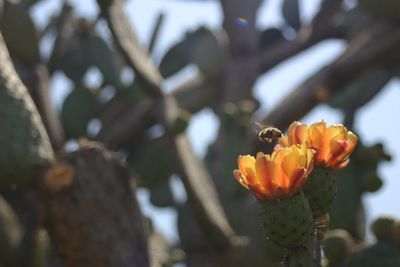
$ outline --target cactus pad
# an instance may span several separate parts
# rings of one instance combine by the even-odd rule
[[[325,238],[322,243],[323,245],[324,256],[328,259],[330,264],[337,264],[342,262],[346,257],[350,255],[353,244],[353,240],[350,234],[346,230],[340,229],[332,230],[327,233]]]
[[[371,226],[373,232],[377,240],[382,241],[392,241],[394,238],[394,230],[396,221],[394,217],[390,216],[381,216],[374,220]]]
[[[312,232],[313,228],[313,223],[311,210],[307,201],[303,193],[299,193],[289,198],[273,200],[267,200],[260,202],[260,214],[266,235],[271,241],[285,248],[295,247],[303,245]]]
[[[83,87],[79,87],[74,89],[66,98],[63,104],[61,115],[64,128],[66,135],[70,138],[77,138],[86,136],[88,124],[91,119],[93,119],[97,112],[98,104],[96,99],[93,93],[88,89]]]
[[[309,179],[306,183],[304,189],[305,194],[309,202],[314,218],[318,217],[328,212],[329,212],[335,198],[337,190],[337,186],[336,177],[330,169],[318,167],[315,167],[313,171],[310,175]]]
[[[32,170],[37,165],[51,161],[54,155],[47,135],[32,99],[26,95],[27,93],[19,79],[12,79],[15,72],[5,68],[0,74],[0,127],[1,131],[0,138],[0,145],[1,149],[0,154],[0,187],[7,187],[13,184],[20,186],[30,185],[33,179]]]

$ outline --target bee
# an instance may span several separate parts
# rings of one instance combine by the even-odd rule
[[[256,122],[256,125],[262,130],[259,130],[258,135],[258,137],[259,141],[263,142],[267,142],[270,143],[274,142],[283,135],[281,131],[278,128],[274,127],[268,127]]]

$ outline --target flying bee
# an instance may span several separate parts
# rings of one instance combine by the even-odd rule
[[[276,140],[282,136],[282,132],[277,128],[275,127],[271,127],[265,126],[260,123],[256,122],[256,124],[260,129],[258,133],[258,139],[260,140],[258,141],[271,143],[276,141]]]

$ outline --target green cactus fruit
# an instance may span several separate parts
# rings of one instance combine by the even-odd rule
[[[312,213],[307,200],[302,192],[292,196],[293,197],[279,199],[275,199],[260,201],[260,215],[265,232],[268,239],[276,244],[285,248],[290,248],[304,245],[311,234],[313,230],[313,224]]]
[[[3,197],[0,196],[0,262],[6,265],[3,266],[15,266],[17,259],[17,251],[22,239],[22,227],[18,219],[17,215]]]
[[[372,222],[371,229],[375,236],[378,241],[394,241],[394,231],[395,223],[396,221],[394,217],[390,216],[380,216]]]
[[[265,254],[267,257],[269,262],[277,264],[281,262],[282,262],[283,259],[285,255],[285,249],[284,249],[276,244],[268,240],[266,240],[266,245]]]
[[[66,98],[63,104],[61,114],[63,124],[66,134],[68,138],[77,138],[86,136],[88,124],[91,119],[94,118],[97,113],[98,107],[98,103],[93,93],[88,88],[80,87],[73,90]]]
[[[316,218],[330,211],[330,209],[334,201],[336,195],[337,189],[337,183],[336,176],[333,171],[327,168],[315,167],[304,187],[304,192],[310,205],[314,218]]]
[[[21,82],[16,79],[9,79],[6,77],[12,77],[11,73],[1,73],[0,82],[0,127],[1,131],[0,136],[0,188],[9,187],[12,185],[23,186],[27,186],[31,184],[34,177],[32,173],[35,166],[52,160],[54,155],[47,135],[32,99],[27,97],[27,93]]]
[[[364,192],[375,192],[379,190],[382,187],[383,183],[382,179],[374,172],[369,172],[368,174],[363,177],[362,176],[361,184],[363,193]]]
[[[350,255],[352,248],[353,244],[353,240],[350,234],[346,230],[340,229],[335,229],[337,230],[332,230],[326,233],[325,237],[322,242],[322,245],[325,257],[329,260],[330,265],[335,265],[339,264],[344,261],[344,259]]]

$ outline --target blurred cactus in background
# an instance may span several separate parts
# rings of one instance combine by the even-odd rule
[[[395,226],[399,224],[399,220],[391,216],[382,216],[377,218],[373,221],[370,229],[373,233],[376,240],[375,243],[371,244],[353,239],[353,237],[345,230],[340,229],[331,231],[327,233],[323,242],[323,249],[326,257],[325,266],[340,266],[347,267],[370,266],[399,266],[400,262],[400,249],[398,239],[398,232]]]
[[[375,99],[388,83],[399,75],[400,57],[400,7],[396,1],[359,0],[355,1],[328,0],[318,1],[318,7],[312,19],[306,21],[302,13],[302,0],[280,0],[280,23],[266,28],[256,26],[262,14],[259,10],[264,0],[219,0],[223,20],[220,27],[211,29],[203,25],[187,32],[175,43],[165,50],[155,65],[151,59],[167,14],[158,15],[148,41],[139,39],[134,29],[145,25],[131,25],[123,0],[97,0],[98,16],[92,19],[77,16],[76,6],[60,1],[59,13],[52,15],[45,27],[39,29],[32,18],[32,10],[46,1],[35,0],[5,0],[0,2],[0,266],[15,267],[29,266],[40,267],[83,266],[87,267],[168,266],[183,264],[189,267],[218,266],[278,266],[284,262],[297,266],[287,258],[292,247],[308,248],[316,227],[321,226],[315,253],[320,255],[319,241],[323,251],[322,258],[305,265],[339,267],[400,266],[400,218],[384,215],[367,226],[363,195],[377,192],[390,177],[381,177],[378,166],[392,158],[385,142],[370,144],[360,133],[357,146],[348,160],[357,140],[349,131],[357,132],[357,111]],[[304,148],[290,136],[298,134],[299,121],[320,104],[325,104],[344,113],[340,134],[322,123],[331,139],[321,141],[311,135],[307,143],[315,153],[315,168],[307,184],[280,185],[270,192],[265,184],[254,185],[247,172],[270,164],[256,166],[256,161],[269,157],[274,145],[259,141],[253,127],[255,120],[288,133],[289,139],[279,141],[282,151],[289,151],[288,144]],[[266,100],[255,97],[254,88],[258,78],[305,51],[333,38],[344,42],[343,51],[329,63],[312,73],[266,114],[261,114],[259,107]],[[153,218],[145,217],[136,196],[137,189],[148,191],[151,205],[176,211],[179,242],[171,243],[153,227]],[[196,154],[187,133],[193,117],[205,109],[212,111],[219,123],[217,136],[207,149],[203,159]],[[57,105],[52,96],[60,91],[50,80],[61,72],[71,84],[71,89]],[[291,155],[284,161],[275,160],[283,173],[296,166],[311,172],[308,160],[295,164]],[[164,90],[165,83],[189,66],[196,70],[180,79],[172,89]],[[255,155],[259,150],[265,154],[239,158],[239,170],[234,174],[241,184],[253,191],[255,198],[232,179],[232,170],[237,169],[237,155]],[[181,180],[187,197],[177,199],[171,180]],[[345,153],[335,160],[339,151],[326,149],[338,140]],[[96,83],[86,82],[92,71],[101,79]],[[369,240],[365,234],[370,228],[376,240]],[[326,233],[328,218],[331,230]],[[264,169],[263,178],[271,173]]]

